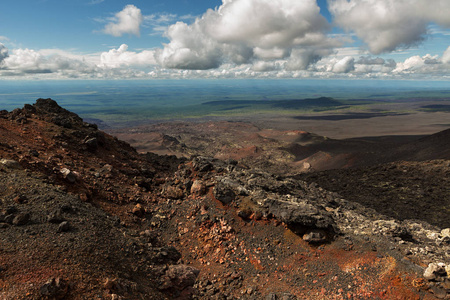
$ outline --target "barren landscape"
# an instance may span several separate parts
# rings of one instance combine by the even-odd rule
[[[0,292],[1,299],[401,299],[443,299],[449,297],[449,267],[450,235],[446,216],[449,206],[449,131],[418,137],[391,138],[338,140],[296,129],[260,127],[253,123],[237,121],[179,122],[154,125],[126,133],[125,137],[140,148],[141,154],[125,142],[101,131],[49,99],[39,99],[36,103],[10,112],[2,111],[0,121],[1,141]],[[157,152],[176,153],[179,157],[145,152],[151,148]],[[385,151],[388,143],[391,151]]]

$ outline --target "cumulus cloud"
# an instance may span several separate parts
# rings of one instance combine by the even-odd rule
[[[3,59],[0,75],[9,76],[22,76],[44,74],[58,74],[67,78],[72,77],[77,77],[83,74],[94,74],[96,66],[83,60],[69,57],[64,55],[54,54],[57,52],[64,54],[64,51],[53,51],[48,49],[41,52],[30,49],[13,49],[8,56]],[[53,53],[52,55],[45,55],[44,52]]]
[[[133,5],[126,5],[123,10],[117,13],[111,22],[107,24],[103,30],[104,33],[119,37],[125,34],[140,36],[140,27],[143,21],[143,17],[140,9]]]
[[[355,70],[355,59],[352,57],[348,56],[346,57],[345,57],[335,63],[332,68],[332,72],[337,73],[348,73],[354,70]]]
[[[171,41],[156,53],[156,59],[163,67],[185,69],[211,69],[227,63],[242,64],[254,64],[258,70],[263,64],[257,64],[258,60],[271,61],[290,58],[294,50],[301,49],[313,54],[303,55],[301,63],[296,63],[299,67],[304,68],[316,60],[321,54],[323,49],[329,49],[337,45],[337,41],[326,36],[329,26],[325,18],[320,14],[320,10],[315,0],[223,0],[222,5],[214,10],[210,9],[202,16],[189,25],[183,22],[179,22],[169,27],[166,35]]]
[[[405,61],[397,63],[396,68],[391,72],[394,74],[411,75],[418,74],[427,75],[448,76],[450,73],[450,46],[443,54],[441,57],[437,55],[433,56],[429,54],[422,56],[415,55],[406,59]]]
[[[447,14],[450,10],[450,2],[447,0],[435,0],[431,2],[427,0],[328,0],[329,8],[330,12],[334,15],[336,24],[341,27],[349,31],[352,31],[367,44],[371,52],[375,54],[392,51],[401,46],[410,46],[423,41],[427,32],[427,27],[430,22],[434,22],[444,26],[450,26],[450,19]]]
[[[117,49],[112,49],[107,52],[103,52],[101,55],[101,66],[115,68],[127,66],[142,66],[155,65],[156,63],[154,56],[154,51],[146,50],[139,52],[128,51],[128,45],[123,44]]]

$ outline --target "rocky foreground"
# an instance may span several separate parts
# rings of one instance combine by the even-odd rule
[[[76,115],[60,107],[52,99],[38,99],[35,104],[10,112],[0,111],[0,299],[450,299],[450,231],[440,217],[431,218],[433,226],[419,218],[398,217],[374,204],[379,189],[398,191],[397,195],[406,195],[402,202],[419,198],[424,204],[436,198],[434,189],[442,196],[436,211],[448,211],[450,196],[448,192],[450,161],[445,159],[423,162],[393,162],[388,165],[354,171],[337,171],[287,177],[266,172],[241,159],[221,159],[198,155],[187,158],[138,153],[130,145],[99,130]],[[394,174],[380,186],[369,185],[364,199],[354,192],[370,180],[356,182],[369,177],[375,174]],[[426,176],[403,179],[412,170],[425,170]],[[381,193],[384,209],[395,196]],[[423,190],[423,179],[434,184]],[[432,215],[429,203],[423,207]],[[401,179],[395,186],[395,174]],[[433,174],[441,179],[432,182]]]

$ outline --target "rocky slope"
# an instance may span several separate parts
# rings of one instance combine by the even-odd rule
[[[358,186],[349,174],[335,175],[341,182],[326,187],[330,173],[302,178],[281,176],[266,171],[263,164],[253,165],[238,155],[234,157],[195,156],[179,159],[174,156],[160,156],[153,154],[140,154],[127,144],[98,130],[95,125],[86,123],[76,115],[61,108],[52,99],[38,99],[35,104],[10,112],[0,111],[0,201],[0,299],[432,299],[449,297],[450,232],[438,217],[432,226],[423,221],[397,217],[378,207],[354,197],[357,193],[344,193]],[[423,178],[400,180],[408,196],[423,195],[422,201],[434,200],[434,192],[414,188]],[[430,181],[434,174],[448,175],[448,160],[416,164],[428,170]],[[448,198],[448,180],[444,178],[432,186]],[[314,140],[314,136],[298,132],[295,139]],[[166,137],[166,143],[175,144],[176,140]],[[285,134],[290,142],[292,134]],[[368,193],[379,192],[368,188]]]

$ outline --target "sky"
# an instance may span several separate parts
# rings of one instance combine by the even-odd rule
[[[271,79],[275,78],[344,79],[450,80],[450,0],[220,0],[175,0],[155,1],[151,0],[131,1],[109,0],[15,0],[3,5],[0,11],[0,79],[105,79],[256,78]]]

